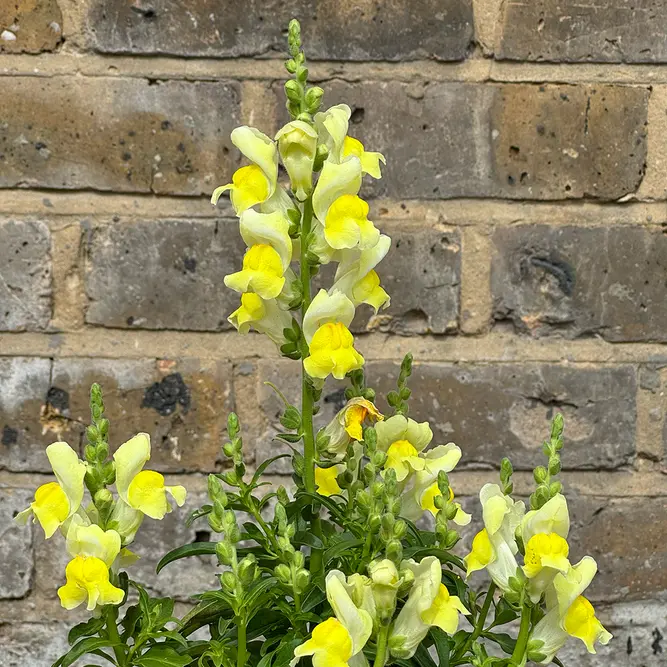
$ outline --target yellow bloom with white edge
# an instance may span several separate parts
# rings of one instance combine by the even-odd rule
[[[251,328],[266,335],[280,348],[286,341],[283,331],[291,326],[291,315],[286,311],[281,309],[274,299],[264,300],[257,294],[248,292],[241,295],[241,306],[231,314],[228,320],[242,335],[247,334]]]
[[[87,609],[92,612],[96,607],[109,604],[116,605],[121,604],[124,598],[124,592],[110,583],[108,566],[100,559],[95,557],[77,556],[66,566],[66,584],[58,589],[58,595],[64,608],[69,610],[77,607],[87,601]]]
[[[244,212],[240,217],[239,227],[241,236],[248,247],[259,245],[269,245],[278,253],[284,272],[289,268],[292,259],[293,249],[292,240],[289,235],[290,222],[282,211],[276,211],[272,213],[260,213],[252,209]]]
[[[50,538],[58,528],[77,512],[83,499],[84,491],[84,479],[86,472],[86,464],[80,460],[76,452],[66,442],[57,442],[50,445],[46,448],[47,456],[57,480],[43,485],[36,490],[34,499],[29,508],[21,512],[15,517],[15,521],[24,526],[32,515],[42,526],[46,538]]]
[[[378,450],[386,452],[387,458],[384,468],[395,470],[398,482],[405,480],[411,472],[423,470],[426,464],[424,458],[420,456],[420,452],[430,443],[433,434],[427,422],[420,424],[402,415],[396,415],[376,425]]]
[[[116,530],[103,530],[99,525],[93,524],[86,525],[81,516],[75,515],[72,519],[66,538],[66,547],[69,554],[73,557],[81,556],[98,558],[110,569],[121,551],[121,536]]]
[[[597,570],[597,565],[591,557],[585,557],[578,564],[573,566],[565,573],[556,574],[552,586],[546,591],[547,613],[536,625],[530,636],[530,643],[538,646],[535,651],[545,656],[540,664],[548,664],[567,641],[570,636],[582,640],[590,653],[596,653],[595,644],[598,642],[605,645],[612,639],[612,635],[608,632],[596,617],[594,608],[582,594],[590,584]]]
[[[150,457],[151,450],[149,434],[140,433],[119,447],[113,456],[115,462],[116,476],[116,486],[121,499],[130,507],[154,519],[161,520],[172,508],[167,498],[167,493],[173,498],[179,507],[185,503],[187,490],[182,486],[165,486],[164,478],[160,473],[142,469]]]
[[[328,497],[334,495],[340,494],[342,490],[338,483],[337,478],[343,469],[342,466],[334,466],[327,468],[316,466],[314,470],[316,490],[320,495]]]
[[[477,534],[473,540],[471,552],[464,558],[467,569],[467,577],[476,570],[486,569],[494,582],[502,591],[509,591],[509,578],[515,576],[518,566],[515,556],[518,551],[515,535],[516,530],[519,526],[524,515],[525,507],[522,501],[516,502],[502,492],[497,484],[487,484],[480,490],[480,499],[483,509],[484,529]]]
[[[366,420],[375,421],[382,421],[384,417],[372,402],[360,397],[356,397],[349,400],[324,429],[324,435],[329,438],[325,450],[329,455],[337,458],[344,456],[350,443],[354,441],[359,441],[363,439],[363,425]]]
[[[242,125],[231,132],[231,141],[252,164],[242,167],[233,174],[232,183],[216,188],[211,199],[212,204],[216,205],[221,195],[226,191],[230,191],[231,201],[237,215],[254,206],[267,201],[274,193],[276,189],[278,169],[278,153],[275,143],[268,137],[257,129]]]
[[[339,164],[343,159],[344,147],[350,120],[351,110],[349,106],[345,104],[340,104],[331,107],[327,111],[317,113],[314,118],[316,128],[321,142],[327,147],[328,153],[328,160]]]
[[[363,366],[365,360],[354,348],[354,337],[342,322],[323,324],[316,332],[309,345],[309,356],[304,359],[304,368],[308,375],[317,379],[324,379],[331,374],[337,379],[342,380],[346,374]]]
[[[403,561],[401,569],[410,569],[414,574],[414,581],[406,602],[396,618],[389,635],[389,648],[392,655],[400,659],[408,659],[412,657],[432,626],[437,626],[449,634],[455,633],[459,622],[459,614],[470,614],[459,598],[451,595],[441,581],[442,575],[442,566],[437,558],[430,556],[417,563],[413,560]]]
[[[326,595],[335,616],[319,624],[313,629],[311,638],[294,650],[294,658],[291,662],[292,667],[304,656],[312,656],[313,667],[343,667],[347,665],[364,664],[362,651],[371,634],[373,625],[372,618],[368,612],[356,606],[349,593],[350,586],[341,572],[335,570],[328,573],[326,580]]]
[[[345,295],[336,291],[330,294],[321,289],[312,301],[305,314],[302,327],[305,338],[309,346],[310,355],[304,360],[304,368],[312,378],[325,379],[330,373],[337,379],[343,379],[348,372],[360,368],[365,360],[354,348],[354,339],[348,328],[354,316],[355,309],[353,304]]]
[[[296,120],[288,123],[277,133],[275,138],[278,144],[281,157],[290,178],[292,190],[299,201],[304,201],[312,189],[312,175],[313,165],[317,150],[318,132],[310,125],[302,121]]]
[[[428,511],[434,516],[438,513],[438,509],[435,504],[435,498],[441,495],[437,481],[422,493],[420,499],[420,506],[423,511]],[[464,511],[460,503],[453,503],[457,509],[457,512],[453,519],[454,523],[460,526],[466,526],[471,522],[472,516]],[[453,488],[449,488],[449,501],[452,502],[455,498]]]
[[[390,306],[390,297],[380,285],[380,278],[374,269],[387,254],[391,246],[391,239],[386,235],[380,235],[378,241],[373,247],[362,250],[358,248],[342,251],[340,261],[334,279],[333,289],[343,292],[356,306],[365,303],[372,306],[377,314],[378,308]]]
[[[521,532],[526,551],[523,571],[529,579],[528,592],[532,601],[537,603],[558,572],[566,573],[570,566],[568,559],[569,548],[566,539],[569,533],[570,521],[566,498],[561,494],[557,494],[539,509],[528,512],[523,519],[521,525]]]
[[[279,253],[269,244],[258,244],[250,247],[246,252],[243,259],[243,267],[241,271],[225,276],[224,281],[226,286],[238,292],[245,292],[252,291],[265,299],[272,299],[277,297],[281,292],[285,284],[284,269]]]
[[[360,160],[363,173],[367,174],[376,179],[381,179],[381,172],[380,163],[386,164],[385,156],[378,152],[370,152],[366,151],[362,143],[358,140],[350,136],[346,136],[344,140],[342,154],[344,159],[351,156],[356,157]]]

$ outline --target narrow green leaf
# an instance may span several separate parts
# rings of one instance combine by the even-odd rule
[[[436,650],[440,667],[449,667],[449,660],[451,649],[450,641],[448,635],[438,627],[431,627],[430,634],[433,640]]]
[[[254,486],[258,481],[269,466],[280,459],[287,458],[291,457],[291,454],[283,453],[267,460],[260,464],[256,470],[251,481],[250,486]]]
[[[167,565],[175,561],[188,557],[197,556],[214,555],[216,552],[216,542],[197,542],[184,545],[173,550],[166,554],[159,562],[156,568],[157,574]]]
[[[70,645],[75,644],[79,639],[93,635],[95,635],[104,627],[105,623],[104,618],[92,618],[87,621],[76,625],[68,632],[68,641]]]
[[[294,536],[292,542],[296,545],[302,545],[309,546],[316,549],[322,549],[323,547],[322,541],[315,535],[312,533],[304,531],[298,531]]]
[[[184,667],[191,663],[191,657],[187,655],[181,655],[173,648],[161,645],[155,645],[140,657],[133,660],[137,667]]]
[[[104,638],[97,638],[91,637],[82,640],[73,646],[67,653],[54,663],[53,667],[68,667],[73,664],[81,657],[88,653],[92,653],[99,649],[108,647],[112,648],[121,645],[117,642],[112,642],[108,639]]]

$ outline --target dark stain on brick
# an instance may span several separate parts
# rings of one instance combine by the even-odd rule
[[[211,532],[206,530],[200,530],[196,531],[194,540],[193,541],[194,543],[209,542],[211,539]]]
[[[183,260],[184,267],[187,272],[195,272],[197,265],[197,261],[195,258],[187,257]]]
[[[146,389],[144,395],[141,407],[146,407],[154,409],[162,416],[167,416],[173,413],[179,404],[186,413],[190,409],[191,399],[190,392],[183,379],[180,373],[174,373],[167,376],[160,381],[155,383]]]
[[[632,637],[628,635],[626,646],[626,651],[627,655],[631,655],[633,651]]]
[[[537,257],[530,257],[530,263],[534,266],[540,268],[552,274],[556,279],[562,292],[567,296],[571,296],[574,290],[575,278],[574,269],[566,262],[561,260],[549,259]]]
[[[2,435],[0,441],[4,446],[9,446],[17,443],[18,437],[18,430],[13,428],[8,425],[4,425],[2,432]]]
[[[653,655],[657,655],[663,652],[663,647],[662,649],[661,643],[663,636],[659,629],[655,628],[652,632],[652,637],[653,635],[654,640],[651,645],[653,653]]]
[[[60,414],[62,414],[69,409],[69,395],[67,391],[57,387],[50,387],[47,393],[46,400],[47,405],[48,405]]]

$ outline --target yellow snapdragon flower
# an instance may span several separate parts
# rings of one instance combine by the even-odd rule
[[[278,144],[281,157],[290,178],[292,190],[298,201],[305,201],[312,188],[312,172],[314,160],[317,152],[318,133],[312,126],[305,122],[296,120],[288,123],[278,131],[275,137]]]
[[[373,307],[376,313],[382,307],[388,307],[390,303],[390,298],[386,291],[380,286],[380,278],[374,269],[386,256],[391,246],[391,239],[386,235],[380,235],[378,241],[373,247],[363,250],[356,248],[349,250],[341,251],[339,264],[334,279],[333,289],[343,292],[356,306],[364,303]]]
[[[266,335],[279,347],[285,343],[284,329],[291,327],[292,319],[290,313],[280,308],[275,299],[263,299],[257,294],[249,292],[241,294],[241,306],[229,316],[228,321],[243,335],[247,334],[251,328]]]
[[[499,486],[495,484],[487,484],[480,490],[480,499],[483,509],[484,529],[474,537],[471,551],[464,559],[467,569],[467,577],[476,570],[486,569],[494,582],[503,591],[509,591],[509,578],[515,576],[518,566],[515,555],[518,551],[515,535],[516,530],[519,526],[524,515],[525,507],[522,501],[515,502],[508,496],[503,494]]]
[[[317,113],[314,118],[315,124],[320,140],[326,147],[328,151],[328,160],[338,164],[343,160],[343,155],[345,138],[347,134],[351,112],[350,107],[346,104],[340,104],[331,107],[325,111]]]
[[[430,512],[434,516],[439,512],[435,504],[435,498],[441,495],[437,482],[434,482],[431,486],[427,487],[420,495],[419,499],[419,503],[421,510]],[[464,511],[460,503],[453,503],[457,509],[457,512],[453,519],[454,523],[460,526],[465,526],[471,524],[472,516]],[[455,497],[453,489],[449,487],[449,502],[453,501]],[[407,514],[403,513],[406,518],[410,518]],[[419,476],[421,472],[416,475]]]
[[[297,664],[301,657],[312,656],[313,667],[344,667],[357,656],[362,657],[361,653],[372,632],[373,623],[370,613],[357,607],[350,596],[348,583],[344,575],[339,571],[335,570],[328,573],[326,579],[326,592],[328,601],[335,614],[335,618],[330,618],[319,624],[312,631],[311,638],[295,649],[291,667]]]
[[[73,558],[66,567],[66,584],[57,590],[62,606],[66,609],[73,609],[87,601],[87,608],[90,612],[97,607],[109,604],[119,605],[124,599],[124,592],[111,584],[109,570],[121,551],[121,537],[115,530],[104,531],[99,525],[85,525],[83,518],[75,514],[68,530],[66,546],[69,553]]]
[[[302,327],[305,339],[309,346],[309,356],[304,359],[304,368],[312,378],[324,379],[331,374],[337,379],[343,379],[348,372],[360,368],[365,360],[354,348],[354,339],[348,328],[354,316],[355,308],[351,301],[343,294],[337,291],[329,294],[322,288],[312,301],[305,314]]]
[[[427,422],[419,423],[402,415],[396,415],[376,425],[377,445],[380,451],[386,452],[387,458],[384,469],[393,469],[399,482],[405,480],[411,472],[423,470],[425,466],[425,460],[419,453],[429,444],[433,436],[432,430]]]
[[[565,573],[571,568],[568,558],[569,548],[567,540],[570,524],[569,513],[566,498],[561,494],[557,494],[539,509],[529,511],[522,520],[521,533],[525,548],[525,553],[523,571],[529,579],[528,592],[532,601],[537,603],[558,572]]]
[[[267,201],[276,191],[278,168],[278,153],[275,143],[268,137],[257,129],[242,125],[231,132],[231,141],[252,164],[242,167],[235,172],[232,178],[232,183],[221,186],[215,189],[211,199],[212,204],[216,205],[221,195],[226,191],[230,191],[232,205],[237,215],[254,206]]]
[[[597,564],[593,558],[584,557],[579,563],[573,566],[565,573],[558,573],[547,591],[547,613],[536,625],[530,636],[530,642],[541,642],[541,646],[537,651],[546,657],[539,664],[549,664],[558,651],[564,646],[570,636],[582,640],[590,653],[596,653],[595,644],[598,642],[605,645],[612,639],[612,635],[608,632],[597,618],[593,607],[583,594],[597,572]]]
[[[362,142],[350,136],[345,136],[342,151],[343,158],[352,157],[357,157],[361,163],[362,172],[369,175],[373,178],[377,179],[381,179],[381,172],[380,163],[387,165],[385,158],[380,152],[370,152],[366,151]]]
[[[225,276],[224,281],[226,286],[238,292],[245,292],[252,291],[265,299],[274,299],[280,294],[285,284],[284,269],[279,253],[269,244],[258,244],[250,247],[246,252],[243,259],[243,267],[241,271]]]
[[[349,400],[324,429],[324,435],[329,438],[325,451],[330,455],[338,458],[344,456],[351,441],[361,441],[363,437],[363,425],[366,420],[375,421],[382,421],[384,417],[372,402],[360,397],[356,397]]]
[[[358,158],[353,157],[342,163],[338,164],[328,160],[325,162],[313,194],[313,209],[317,219],[324,229],[324,238],[330,247],[337,250],[358,247],[362,249],[371,248],[377,244],[380,234],[368,217],[369,208],[367,203],[358,196],[362,177],[361,164]]]
[[[182,486],[165,486],[163,475],[157,472],[143,469],[144,465],[150,458],[151,449],[149,435],[145,433],[140,433],[119,447],[113,456],[116,470],[116,486],[120,497],[129,507],[157,520],[162,519],[172,508],[167,498],[167,493],[173,498],[179,507],[185,503],[186,495],[186,489]]]
[[[29,508],[21,512],[15,517],[15,521],[20,524],[25,525],[31,516],[40,523],[48,540],[56,531],[61,526],[77,512],[83,499],[84,491],[84,479],[86,472],[86,464],[80,460],[76,452],[66,442],[56,442],[46,447],[46,453],[57,481],[44,484],[36,490],[34,499]]]
[[[389,647],[392,655],[401,659],[408,659],[412,657],[432,626],[438,627],[449,634],[454,634],[458,627],[460,614],[470,614],[457,596],[452,596],[442,582],[442,567],[440,562],[435,556],[427,556],[419,564],[411,559],[403,562],[400,568],[413,570],[414,581],[406,602],[396,618],[389,635]]]

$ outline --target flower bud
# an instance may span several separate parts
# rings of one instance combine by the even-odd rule
[[[380,515],[375,514],[370,516],[369,521],[369,528],[372,533],[377,532],[381,525],[381,519]]]
[[[301,100],[302,88],[296,80],[290,79],[285,83],[284,87],[286,96],[289,101],[295,103],[299,103]]]
[[[395,521],[395,516],[391,513],[384,513],[381,518],[381,524],[383,529],[390,532],[393,528]]]
[[[243,585],[247,586],[253,582],[259,574],[258,570],[257,561],[254,555],[251,554],[242,559],[242,560],[239,564],[238,571],[238,575]]]
[[[208,523],[211,529],[216,533],[220,533],[224,532],[224,526],[221,519],[220,515],[214,512],[213,512],[208,515]]]
[[[227,565],[227,566],[231,565],[233,559],[234,551],[234,547],[230,543],[224,540],[217,543],[215,549],[219,564]]]
[[[549,458],[548,465],[549,473],[552,475],[556,475],[560,472],[561,468],[561,462],[559,456],[554,456]]]
[[[295,551],[292,557],[292,562],[296,568],[303,568],[305,561],[305,557],[302,551]]]
[[[280,485],[276,492],[278,502],[282,506],[288,505],[290,501],[289,496],[284,486]]]
[[[448,530],[445,536],[445,540],[444,541],[445,545],[445,549],[450,549],[454,547],[459,540],[459,536],[456,530]]]
[[[222,587],[226,589],[231,592],[235,592],[237,584],[240,583],[238,577],[233,572],[229,571],[225,571],[221,576]]]
[[[291,585],[291,571],[289,567],[285,564],[280,564],[275,567],[274,572],[276,577],[282,584],[287,585]]]
[[[542,466],[539,466],[535,468],[533,475],[535,480],[537,484],[543,483],[546,479],[548,474],[546,468]]]
[[[399,584],[399,574],[395,564],[389,559],[374,561],[369,565],[369,573],[372,583],[372,591],[379,622],[383,624],[392,618],[396,607],[396,600]]]
[[[393,536],[397,539],[402,539],[406,535],[407,531],[407,526],[406,522],[402,520],[398,520],[395,524],[393,530]]]
[[[396,563],[401,562],[403,555],[403,548],[401,543],[399,540],[393,539],[388,542],[386,549],[386,554],[388,558]]]
[[[304,569],[299,569],[296,574],[295,579],[294,585],[298,593],[303,593],[308,587],[311,577],[310,572]]]

